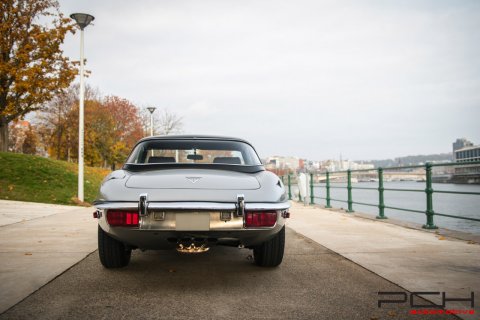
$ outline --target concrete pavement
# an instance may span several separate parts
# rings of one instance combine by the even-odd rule
[[[459,298],[468,298],[473,290],[479,297],[480,291],[480,245],[472,242],[454,239],[438,235],[433,231],[415,230],[392,224],[385,220],[376,220],[361,218],[348,213],[323,209],[293,202],[292,217],[286,224],[291,228],[333,251],[387,279],[411,292],[446,292],[446,297]],[[446,307],[464,309],[469,303],[450,303]],[[480,312],[480,303],[476,302],[476,317],[465,316],[464,319],[478,319]],[[441,296],[429,295],[430,301],[441,304]]]
[[[56,277],[89,254],[97,248],[96,233],[96,222],[92,217],[93,208],[87,208],[13,201],[0,200],[0,313],[17,303]]]
[[[292,218],[286,223],[289,227],[333,251],[410,291],[445,291],[448,297],[468,297],[470,291],[480,292],[480,245],[442,237],[432,232],[414,230],[380,221],[374,221],[353,216],[349,214],[295,204],[291,208]],[[96,237],[96,221],[91,217],[92,209],[66,206],[58,206],[0,200],[0,312],[4,311],[47,283],[75,264],[97,248]],[[302,269],[305,284],[308,272],[312,272],[322,279],[326,277],[334,278],[338,286],[346,286],[332,293],[333,297],[347,289],[352,292],[356,290],[344,282],[345,278],[360,286],[366,285],[357,281],[365,277],[360,268],[349,269],[349,276],[337,271],[340,267],[335,263],[323,264],[321,245],[312,249],[310,240],[291,235],[287,240],[288,254],[282,268],[293,268],[285,272],[291,276],[298,270]],[[46,287],[56,286],[55,282],[67,282],[74,287],[89,279],[75,276],[74,268],[85,269],[108,277],[112,274],[120,275],[116,282],[123,281],[121,277],[138,278],[138,265],[135,260],[151,260],[152,255],[165,255],[178,268],[182,269],[185,261],[195,263],[195,258],[186,258],[170,252],[150,253],[136,252],[133,258],[133,265],[119,271],[107,271],[102,268],[96,255],[92,255]],[[367,298],[356,306],[363,310],[362,305],[377,299],[377,291],[394,289],[376,278],[374,287],[359,289]],[[314,290],[323,290],[321,285],[299,289],[306,295],[319,295]],[[85,290],[86,300],[89,291],[96,292],[95,283],[90,283]],[[447,304],[449,308],[467,309],[466,303],[458,304]],[[372,319],[381,312],[372,304]],[[144,272],[155,272],[155,267],[146,265]],[[21,313],[23,302],[14,308],[17,315]],[[193,280],[187,278],[182,291],[189,290],[188,284]],[[300,301],[291,306],[290,313],[296,306],[306,308]],[[119,289],[128,291],[130,287],[119,283]],[[167,263],[159,266],[160,270],[170,270]],[[304,260],[305,249],[313,258]],[[476,317],[463,316],[466,319],[477,319],[479,311],[477,306]],[[262,268],[247,272],[263,274]],[[115,282],[113,278],[108,290],[114,290]],[[225,293],[231,281],[225,278]],[[207,277],[221,276],[215,273],[203,275]],[[194,268],[188,267],[185,272],[196,272]],[[209,268],[216,268],[215,259]],[[36,300],[37,293],[27,300]],[[204,268],[208,268],[208,258],[206,258]],[[218,249],[221,253],[232,248]],[[233,262],[227,268],[235,268]],[[139,282],[149,279],[140,277]],[[246,259],[237,256],[231,259]],[[152,293],[157,289],[147,288]],[[325,295],[321,299],[332,299]],[[116,292],[121,296],[128,293]],[[163,281],[159,277],[158,286]],[[255,286],[255,281],[251,282],[250,286]],[[439,299],[430,299],[437,303]],[[59,314],[50,314],[58,318]]]
[[[297,233],[287,228],[286,235],[287,239],[283,263],[277,268],[262,268],[255,265],[251,258],[251,250],[217,246],[202,254],[180,254],[173,250],[147,251],[134,251],[128,268],[113,270],[103,268],[99,262],[97,252],[93,253],[60,276],[0,316],[0,320],[101,319],[190,319],[194,320],[229,319],[233,320],[272,319],[317,320],[344,319],[348,320],[415,319],[408,315],[409,309],[407,305],[392,305],[381,309],[377,308],[377,291],[397,291],[401,288]],[[440,315],[430,319],[455,320],[454,316]]]

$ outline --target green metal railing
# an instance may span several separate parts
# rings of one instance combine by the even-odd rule
[[[434,222],[434,216],[439,216],[480,222],[478,218],[434,212],[433,193],[451,194],[472,195],[479,196],[480,192],[467,192],[439,190],[434,190],[432,186],[432,167],[455,166],[459,167],[470,165],[479,165],[480,161],[475,162],[455,163],[447,163],[437,164],[427,163],[424,165],[397,167],[391,167],[372,169],[337,171],[334,174],[346,174],[346,186],[331,186],[331,172],[322,173],[325,177],[325,197],[315,196],[314,191],[314,176],[310,173],[310,205],[315,204],[315,199],[320,199],[325,200],[325,208],[331,208],[331,201],[343,202],[347,204],[347,212],[354,212],[353,207],[354,204],[374,207],[378,207],[378,212],[377,219],[387,219],[385,213],[385,209],[397,210],[408,212],[425,214],[426,218],[426,222],[422,227],[426,229],[438,229]],[[425,190],[417,189],[384,188],[384,171],[417,169],[419,168],[425,168]],[[426,207],[425,211],[389,206],[385,204],[384,193],[386,191],[414,192],[421,193],[425,193],[425,201]],[[370,187],[357,187],[352,185],[352,173],[371,172],[376,170],[376,176],[378,180],[378,188]],[[378,191],[378,203],[369,203],[353,201],[352,190],[355,189]],[[331,197],[330,193],[331,189],[347,189],[347,200],[335,199]],[[292,201],[291,178],[290,173],[288,176],[288,197]]]

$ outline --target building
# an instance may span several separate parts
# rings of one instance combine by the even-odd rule
[[[476,162],[480,161],[480,145],[475,145],[471,142],[463,138],[462,138],[453,143],[454,154],[455,162],[462,163],[467,163]],[[470,165],[455,166],[454,170],[454,174],[452,178],[452,183],[459,183],[480,184],[480,164],[472,164]]]
[[[458,149],[454,152],[455,154],[455,162],[469,162],[480,161],[480,146],[476,146],[472,145],[473,146],[469,146],[459,149]]]
[[[264,160],[265,166],[267,170],[272,171],[279,175],[283,175],[292,172],[296,172],[300,167],[303,162],[302,160],[296,157],[271,156]]]
[[[459,138],[452,144],[453,146],[453,153],[455,154],[456,151],[467,147],[471,147],[474,146],[473,143],[465,138]]]

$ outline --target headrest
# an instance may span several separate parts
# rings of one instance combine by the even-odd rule
[[[216,157],[215,159],[214,157],[213,163],[231,164],[241,164],[241,161],[239,157]]]
[[[176,162],[174,157],[151,157],[148,159],[148,163],[174,163]]]

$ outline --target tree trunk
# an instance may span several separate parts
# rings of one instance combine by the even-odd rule
[[[8,123],[5,117],[4,116],[0,116],[0,152],[7,152],[8,150]]]

